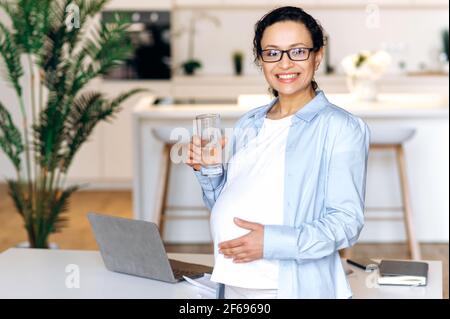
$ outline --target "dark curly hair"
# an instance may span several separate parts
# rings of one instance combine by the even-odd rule
[[[254,61],[257,66],[260,66],[259,62],[262,52],[261,41],[266,28],[278,22],[287,21],[291,21],[301,23],[309,30],[313,43],[313,51],[316,52],[325,46],[324,32],[319,22],[301,8],[289,6],[284,6],[271,11],[262,17],[255,25],[255,33],[253,41],[253,45]],[[313,78],[312,83],[313,90],[318,90],[318,85]],[[278,93],[274,88],[269,88],[270,93],[278,97]]]

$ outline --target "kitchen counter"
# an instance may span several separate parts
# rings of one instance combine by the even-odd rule
[[[356,100],[349,94],[327,94],[327,98],[334,104],[347,110],[358,116],[374,118],[386,117],[393,118],[398,118],[449,117],[449,105],[448,96],[435,94],[405,94],[380,94],[377,101],[373,102],[360,101]],[[238,104],[182,104],[152,105],[153,98],[143,99],[135,109],[134,113],[145,118],[165,118],[170,119],[175,118],[186,117],[193,119],[198,114],[203,112],[220,113],[222,118],[236,118],[252,108],[269,103],[271,99],[269,96],[259,95],[240,95]]]
[[[378,102],[361,102],[353,100],[349,94],[327,94],[328,100],[362,118],[370,127],[401,128],[414,128],[416,132],[412,139],[405,144],[405,152],[412,204],[413,214],[418,240],[424,242],[448,242],[449,200],[449,108],[448,95],[424,94],[380,94]],[[165,138],[175,128],[184,128],[191,131],[195,116],[202,113],[220,113],[223,128],[233,127],[236,120],[248,110],[267,103],[271,98],[263,95],[241,95],[237,104],[216,104],[153,105],[153,99],[149,97],[140,100],[133,113],[133,131],[134,165],[133,198],[135,218],[157,221],[156,211],[160,204],[160,172],[163,143],[153,132],[157,131],[165,131]],[[395,218],[399,216],[398,208],[401,202],[395,157],[388,151],[378,151],[370,154],[369,159],[366,200],[366,206],[372,208],[365,213],[367,217],[383,216]],[[205,214],[200,188],[190,168],[183,164],[172,165],[172,172],[168,202],[168,213],[196,215]],[[166,223],[166,242],[206,242],[210,240],[207,220],[199,221],[171,221]],[[362,241],[378,242],[389,241],[401,241],[405,238],[403,224],[399,222],[367,221],[361,236]]]

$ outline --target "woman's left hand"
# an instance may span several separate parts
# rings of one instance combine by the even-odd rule
[[[262,224],[247,221],[237,218],[233,218],[236,225],[242,228],[250,230],[249,234],[231,240],[219,243],[219,253],[223,253],[226,258],[233,258],[233,262],[238,263],[242,263],[249,262],[263,258],[264,227]]]

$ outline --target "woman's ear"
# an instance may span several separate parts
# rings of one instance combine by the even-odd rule
[[[325,49],[325,47],[321,47],[316,53],[315,56],[314,66],[316,71],[317,71],[321,62],[322,61]]]
[[[262,68],[262,60],[260,56],[259,56],[256,61],[257,65],[261,70]]]

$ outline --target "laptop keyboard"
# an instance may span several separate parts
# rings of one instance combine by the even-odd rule
[[[207,266],[188,263],[183,262],[176,260],[169,259],[169,262],[171,266],[175,279],[179,280],[184,278],[182,277],[185,276],[191,278],[197,278],[201,277],[206,273],[211,273],[212,271],[212,267]]]
[[[183,275],[184,276],[191,278],[197,278],[202,277],[204,273],[202,272],[200,273],[196,271],[191,271],[179,269],[173,269],[173,272],[175,279],[180,280],[178,279],[183,279]]]

